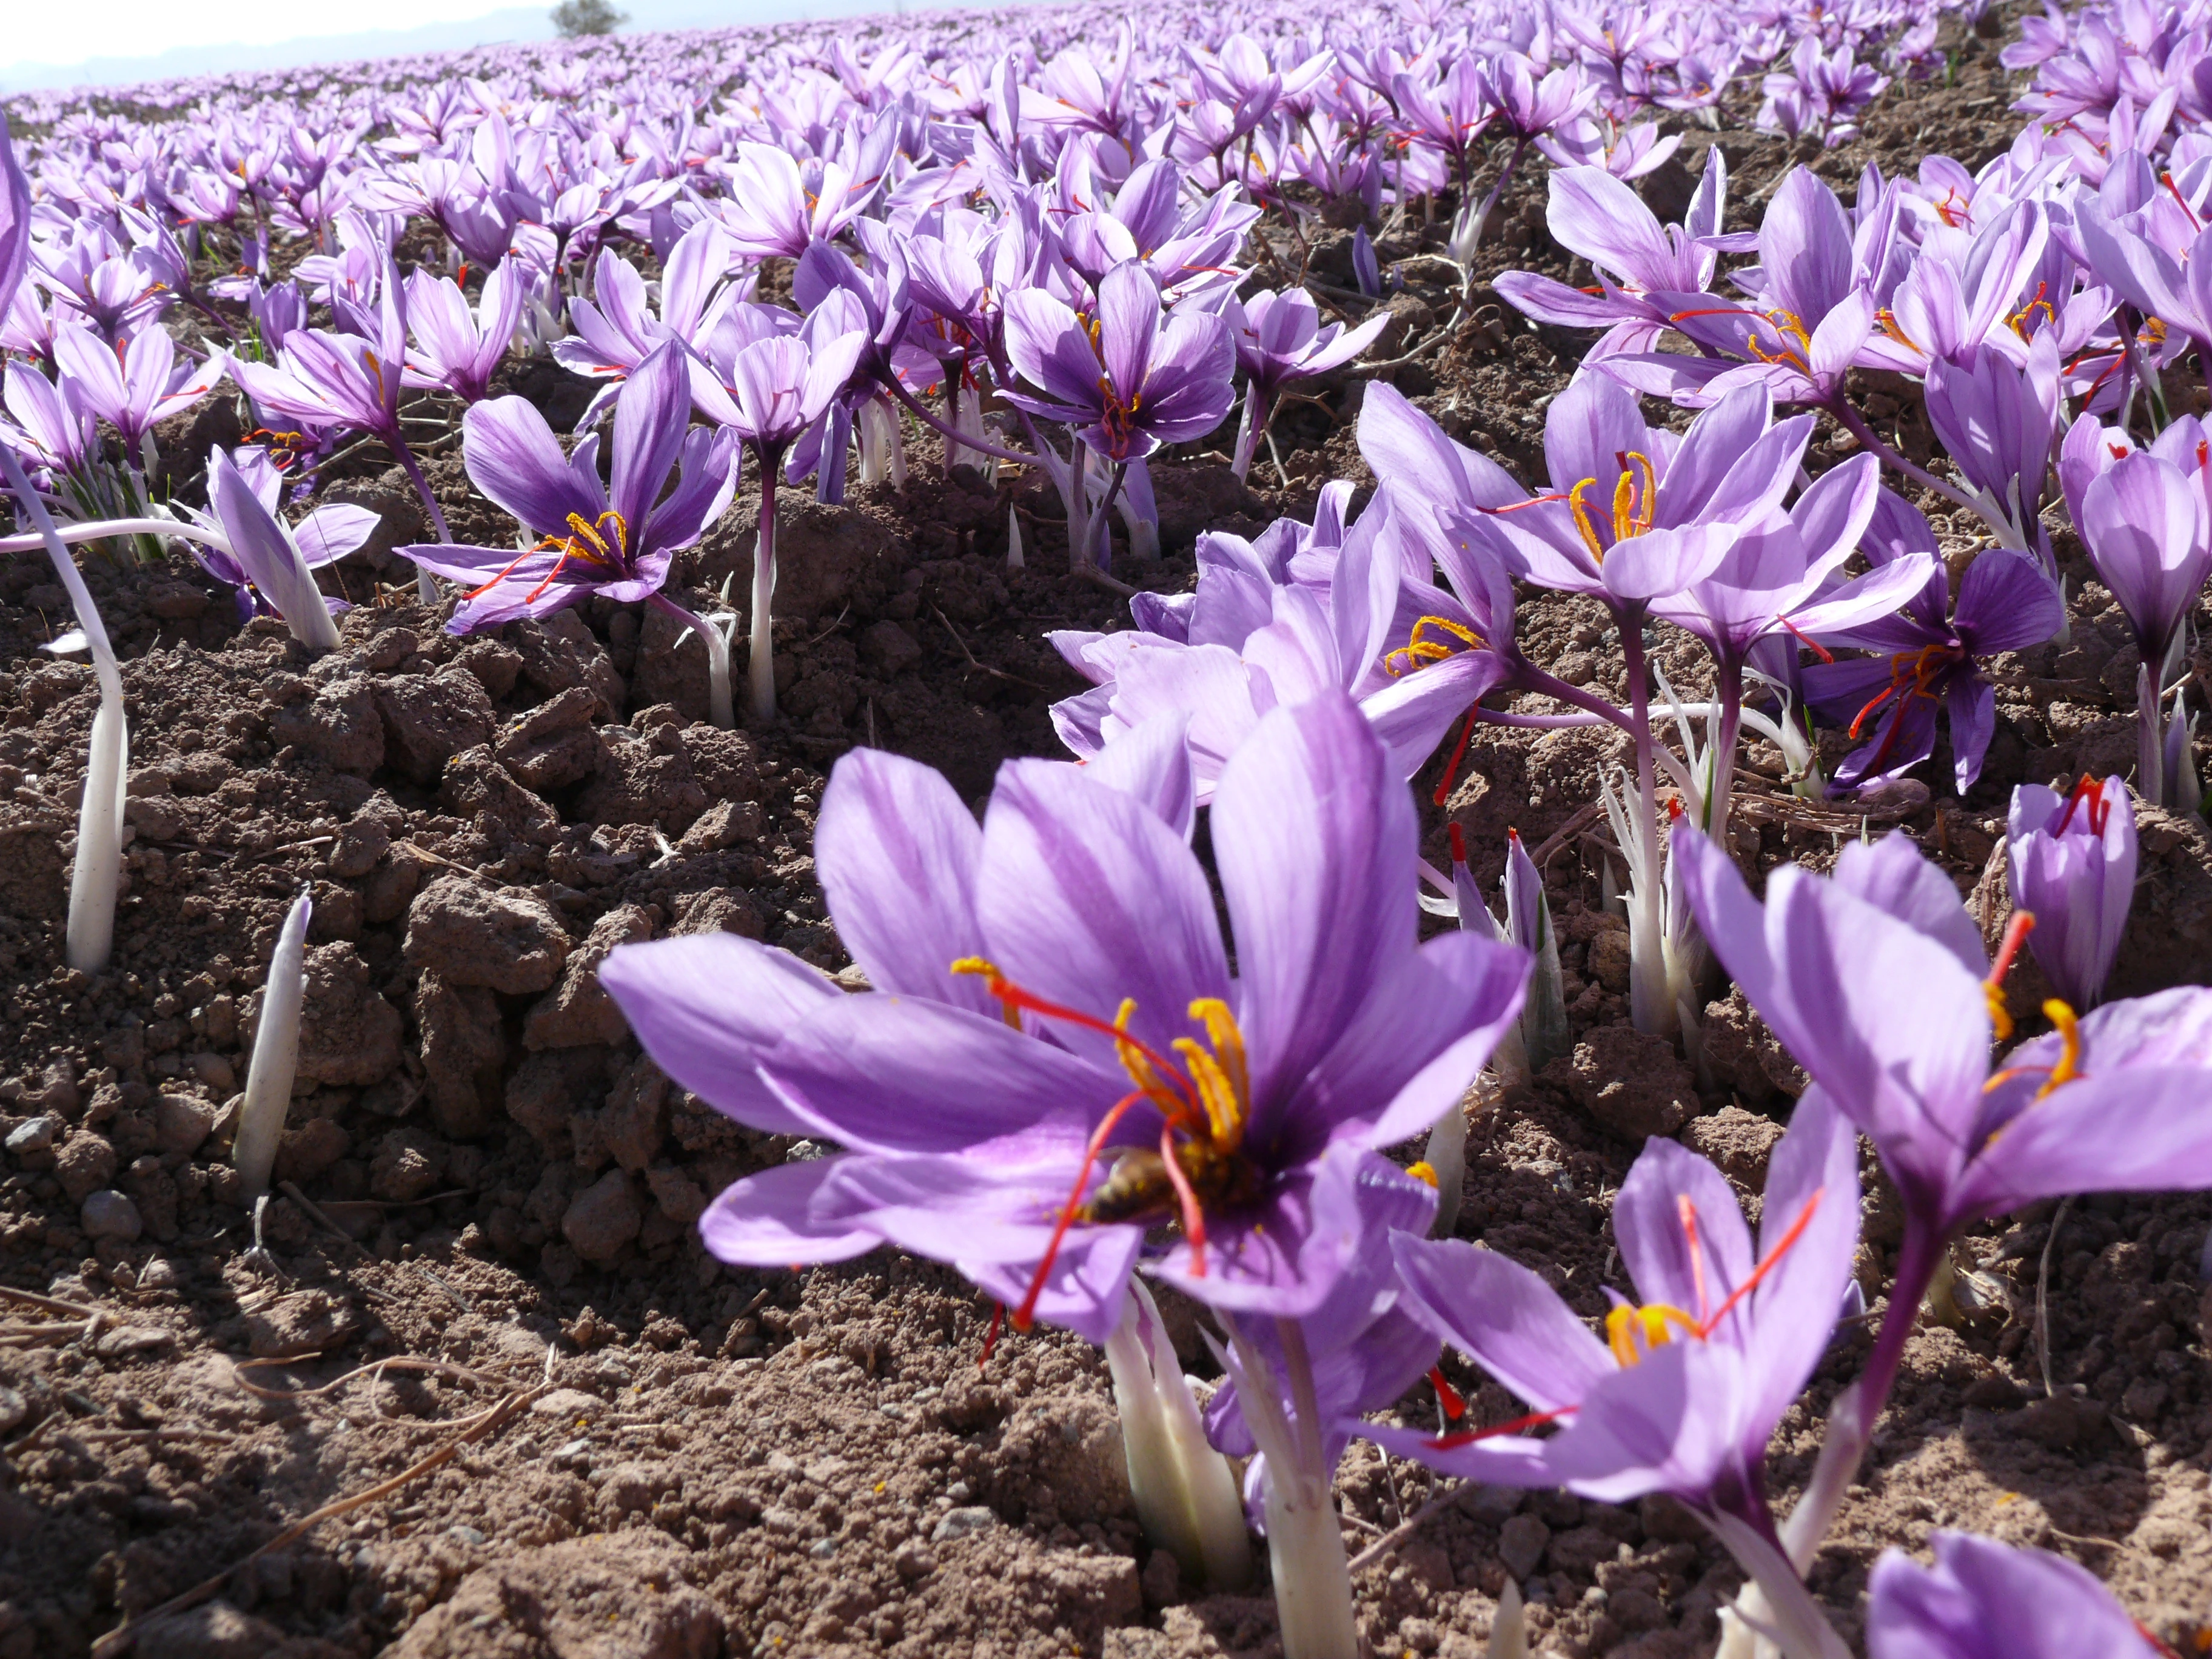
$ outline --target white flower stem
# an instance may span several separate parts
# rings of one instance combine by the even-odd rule
[[[772,651],[772,602],[775,582],[775,475],[781,464],[781,455],[763,457],[760,505],[752,589],[749,672],[751,719],[758,725],[772,724],[776,718],[776,690]]]
[[[61,535],[12,452],[0,445],[0,471],[37,528],[35,535],[8,539],[22,544],[19,551],[43,544],[71,602],[92,659],[101,700],[89,738],[64,946],[67,966],[90,975],[105,969],[112,951],[115,911],[119,885],[123,811],[128,767],[128,736],[119,666],[101,617]]]
[[[1132,1279],[1130,1304],[1105,1346],[1121,1419],[1129,1483],[1140,1521],[1152,1541],[1175,1554],[1185,1582],[1218,1590],[1241,1590],[1250,1578],[1249,1541],[1234,1479],[1225,1458],[1207,1443],[1199,1412],[1151,1295],[1141,1281]]]
[[[304,947],[313,906],[309,896],[302,891],[283,924],[267,975],[233,1156],[249,1204],[266,1192],[296,1073],[299,1040],[305,991]]]
[[[710,721],[720,728],[729,729],[734,726],[731,655],[727,639],[716,623],[702,618],[659,592],[651,595],[648,603],[700,635],[707,654],[708,678]]]
[[[1632,1024],[1638,1030],[1672,1036],[1677,1020],[1674,998],[1669,994],[1665,960],[1661,869],[1656,823],[1656,769],[1650,696],[1640,614],[1621,618],[1622,647],[1632,696],[1632,725],[1636,736],[1636,795],[1627,805],[1633,821],[1626,826],[1633,845],[1624,840],[1621,850],[1630,862],[1631,1002]]]
[[[227,553],[231,550],[228,539],[221,534],[184,521],[152,518],[128,517],[52,526],[58,541],[71,544],[128,535],[172,536],[201,542]],[[0,538],[0,554],[32,551],[42,545],[44,534],[37,532]]]
[[[1456,1101],[1431,1128],[1423,1158],[1435,1175],[1438,1197],[1437,1212],[1431,1230],[1433,1237],[1451,1237],[1462,1204],[1467,1164],[1468,1120],[1463,1106]]]
[[[1518,1586],[1509,1577],[1498,1601],[1486,1647],[1486,1659],[1529,1659],[1523,1603]]]
[[[1233,1375],[1245,1419],[1266,1462],[1265,1503],[1271,1566],[1284,1659],[1349,1659],[1361,1652],[1340,1525],[1331,1496],[1330,1471],[1324,1462],[1315,1387],[1302,1330],[1294,1321],[1280,1320],[1276,1328],[1283,1350],[1292,1417],[1285,1417],[1273,1365],[1230,1322]]]

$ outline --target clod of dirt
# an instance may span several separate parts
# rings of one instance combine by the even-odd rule
[[[1736,1185],[1752,1194],[1763,1193],[1771,1152],[1784,1133],[1783,1126],[1773,1120],[1731,1104],[1716,1114],[1695,1118],[1684,1127],[1680,1137],[1684,1145],[1714,1164]]]
[[[723,1622],[710,1600],[685,1579],[685,1553],[671,1540],[651,1532],[589,1536],[519,1553],[467,1574],[450,1599],[419,1619],[391,1651],[392,1659],[711,1659],[722,1650]]]
[[[602,1264],[613,1261],[640,1231],[643,1217],[627,1172],[618,1168],[611,1170],[575,1197],[562,1218],[562,1232],[578,1255],[586,1261]]]
[[[543,992],[553,986],[568,954],[568,939],[559,919],[546,903],[528,892],[513,889],[493,890],[467,878],[450,874],[434,882],[416,896],[410,908],[404,953],[410,964],[434,972],[453,985],[484,987],[506,994]]]
[[[286,1646],[283,1632],[265,1621],[246,1613],[227,1601],[216,1600],[150,1621],[137,1628],[135,1650],[140,1654],[161,1656],[161,1659],[259,1659]]]
[[[1796,1097],[1808,1086],[1808,1078],[1747,1001],[1740,988],[1732,986],[1727,997],[1707,1004],[1701,1024],[1700,1052],[1704,1062],[1717,1083],[1734,1089],[1748,1103],[1761,1104],[1780,1095]]]
[[[1625,1026],[1592,1028],[1577,1044],[1572,1054],[1551,1062],[1540,1075],[1543,1082],[1563,1090],[1603,1127],[1631,1142],[1674,1133],[1699,1110],[1693,1078],[1667,1039]]]
[[[492,702],[482,683],[464,668],[452,665],[428,675],[396,675],[376,681],[374,697],[384,726],[387,760],[420,784],[434,781],[447,760],[462,750],[489,742],[496,723]]]
[[[598,968],[618,945],[650,940],[654,929],[653,917],[641,907],[624,904],[600,917],[582,945],[568,959],[561,983],[532,1008],[524,1025],[523,1046],[531,1050],[618,1042],[629,1035],[629,1027],[617,1006],[599,982]]]

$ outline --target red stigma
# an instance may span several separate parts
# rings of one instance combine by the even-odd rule
[[[993,1315],[977,1363],[979,1376],[984,1373],[1000,1336],[1006,1311],[1005,1303],[994,1299]]]
[[[1467,1409],[1467,1402],[1444,1376],[1439,1365],[1431,1368],[1427,1374],[1428,1379],[1436,1389],[1443,1412],[1449,1421],[1457,1422],[1464,1416]]]
[[[1462,826],[1456,821],[1448,825],[1448,834],[1452,860],[1455,866],[1464,866],[1468,862]]]
[[[1567,1406],[1554,1410],[1531,1413],[1488,1428],[1458,1431],[1431,1439],[1428,1443],[1432,1449],[1447,1450],[1493,1437],[1517,1433],[1555,1421],[1578,1411],[1578,1406]]]
[[[1452,782],[1469,746],[1473,730],[1479,716],[1480,708],[1478,704],[1470,708],[1457,743],[1437,787],[1432,796],[1432,804],[1440,809],[1445,806],[1451,792]]]
[[[2015,911],[2009,921],[1986,982],[1993,987],[2001,985],[2022,944],[2036,925],[2033,913],[2027,911]]]

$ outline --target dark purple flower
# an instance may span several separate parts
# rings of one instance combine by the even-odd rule
[[[1935,561],[1925,585],[1893,615],[1822,637],[1825,644],[1863,648],[1876,654],[1859,660],[1825,660],[1802,670],[1805,696],[1816,711],[1870,740],[1837,769],[1836,787],[1847,790],[1898,775],[1933,755],[1939,710],[1948,713],[1957,788],[1962,794],[1976,781],[1995,728],[1995,693],[1980,672],[1980,659],[2040,643],[2056,632],[2064,615],[2057,591],[2032,556],[1998,547],[1982,553],[1966,573],[1954,613],[1948,607],[1948,576],[1925,518],[1885,489],[1861,547],[1878,566],[1917,556]]]

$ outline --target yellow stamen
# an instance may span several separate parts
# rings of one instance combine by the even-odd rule
[[[1701,1334],[1698,1321],[1684,1310],[1668,1304],[1657,1304],[1642,1307],[1616,1306],[1607,1317],[1607,1343],[1618,1363],[1625,1368],[1637,1364],[1650,1350],[1669,1344],[1677,1332],[1694,1337]]]
[[[2002,986],[1993,980],[1984,981],[1983,988],[1996,1041],[2002,1042],[2008,1040],[2014,1035],[2014,1024],[2009,1012]]]
[[[1590,517],[1590,510],[1583,498],[1583,491],[1597,487],[1598,480],[1592,477],[1579,481],[1568,491],[1567,499],[1581,534],[1594,559],[1601,565],[1605,551]]]
[[[2057,998],[2045,1000],[2041,1009],[2060,1034],[2062,1044],[2060,1057],[2036,1096],[2039,1100],[2081,1075],[2079,1070],[2080,1044],[2078,1018],[2069,1004]]]
[[[1426,664],[1444,659],[1454,653],[1455,647],[1441,641],[1424,638],[1425,631],[1434,628],[1455,638],[1468,650],[1487,650],[1487,642],[1476,630],[1443,617],[1431,615],[1420,617],[1413,627],[1407,645],[1386,653],[1381,663],[1385,672],[1395,678]],[[1402,657],[1412,659],[1409,666],[1398,666],[1396,659]]]
[[[1405,1170],[1407,1175],[1429,1185],[1433,1188],[1439,1188],[1439,1179],[1437,1172],[1431,1164],[1423,1159],[1411,1165]]]

